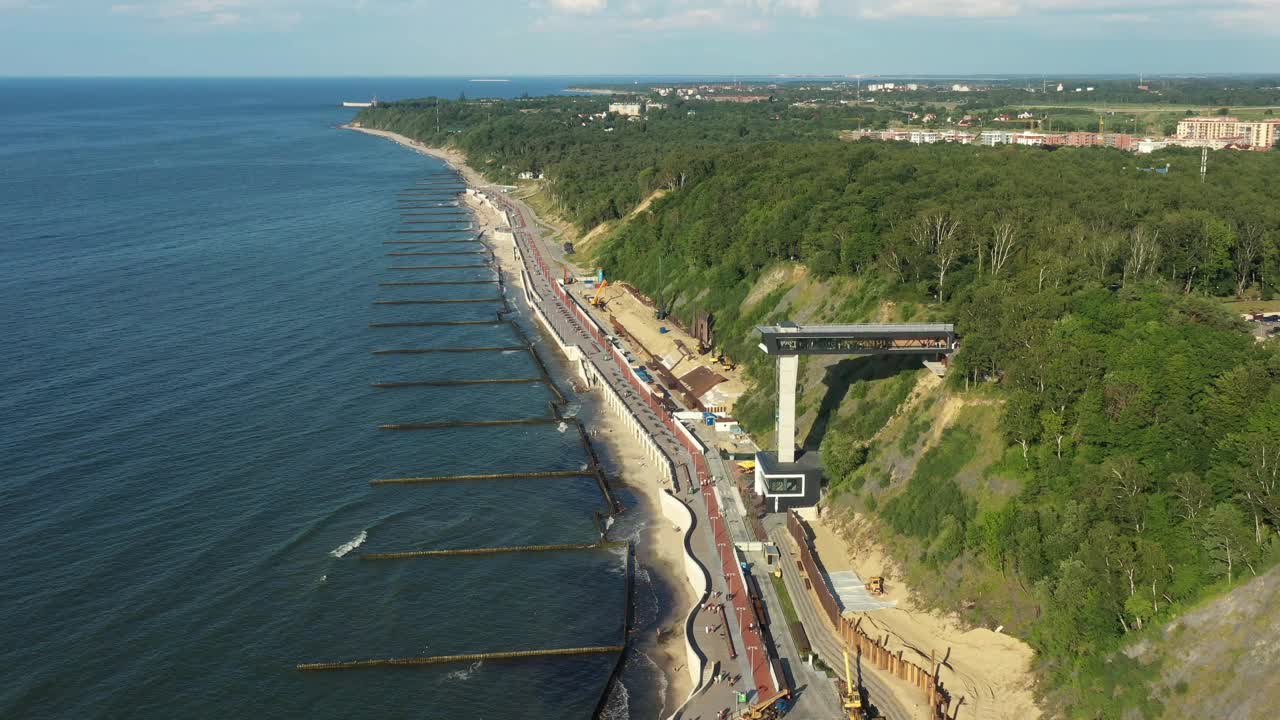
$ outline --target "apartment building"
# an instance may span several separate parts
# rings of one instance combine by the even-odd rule
[[[1181,140],[1205,141],[1210,144],[1220,140],[1226,144],[1236,143],[1247,145],[1256,150],[1269,150],[1275,145],[1280,124],[1280,120],[1248,121],[1241,121],[1237,118],[1228,116],[1216,116],[1214,117],[1192,117],[1179,121],[1176,132],[1176,137]]]

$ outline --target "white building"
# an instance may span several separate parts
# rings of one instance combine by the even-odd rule
[[[979,143],[986,146],[993,146],[1001,144],[1007,144],[1013,142],[1014,132],[994,130],[980,132],[979,139]]]
[[[1163,149],[1169,145],[1167,141],[1144,138],[1137,143],[1137,148],[1136,152],[1139,154],[1149,154],[1157,150]]]
[[[611,103],[609,106],[609,112],[624,116],[640,116],[642,112],[642,108],[640,103]]]

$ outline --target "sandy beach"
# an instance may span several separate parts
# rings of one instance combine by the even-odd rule
[[[642,507],[630,509],[643,517],[635,550],[640,568],[651,572],[661,605],[655,624],[657,629],[633,640],[636,649],[648,656],[660,669],[665,678],[662,718],[668,716],[688,695],[691,690],[683,638],[683,619],[696,600],[684,576],[682,535],[664,519],[660,506],[660,485],[657,470],[645,457],[644,450],[624,427],[620,419],[609,410],[598,394],[578,392],[561,376],[560,386],[572,400],[581,404],[579,415],[587,426],[596,431],[593,439],[603,464],[617,475],[614,479],[635,490]],[[466,164],[464,155],[454,149],[430,147],[395,133],[352,126],[343,127],[383,138],[444,161],[463,175],[469,187],[477,189],[492,187],[492,183]],[[514,240],[508,235],[488,232],[505,285],[515,288],[522,287],[519,264],[513,259]],[[474,212],[481,229],[489,231],[507,224],[497,212],[468,196],[465,201]],[[563,358],[546,358],[558,362]]]

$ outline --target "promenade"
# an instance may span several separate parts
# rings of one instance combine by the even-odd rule
[[[698,464],[690,452],[624,375],[603,344],[562,297],[550,268],[543,259],[541,231],[531,208],[504,194],[490,190],[484,194],[506,212],[535,297],[541,300],[540,309],[561,341],[576,348],[599,376],[610,385],[671,462],[675,471],[671,491],[692,513],[693,520],[688,546],[711,588],[698,603],[726,604],[724,610],[698,610],[686,619],[686,629],[706,664],[693,696],[671,717],[710,720],[727,711],[734,718],[741,705],[737,702],[738,692],[747,695],[749,703],[776,690],[779,679],[774,676],[759,628],[741,628],[734,614],[737,606],[730,605],[731,581],[721,570],[721,551],[728,549],[709,530],[721,519],[707,499],[712,488],[697,486]],[[739,683],[713,680],[721,674],[740,679]],[[737,593],[734,599],[741,601],[744,593]],[[682,482],[679,478],[691,478],[693,482]]]
[[[793,687],[796,697],[790,717],[819,719],[843,717],[833,681],[804,663],[784,626],[780,604],[768,577],[755,578],[772,613],[774,637],[770,643],[755,618],[734,548],[735,543],[752,542],[740,513],[731,478],[715,455],[690,451],[701,442],[686,430],[680,438],[666,415],[624,375],[588,308],[569,299],[552,264],[559,259],[559,247],[543,238],[543,227],[530,207],[494,187],[476,188],[507,215],[531,292],[525,298],[536,305],[561,343],[576,350],[595,375],[610,385],[671,465],[671,480],[654,478],[692,514],[687,544],[708,588],[697,604],[710,603],[715,609],[697,609],[684,618],[685,631],[697,655],[706,660],[691,697],[669,699],[678,707],[670,717],[677,720],[709,720],[722,717],[737,717],[759,698],[772,696],[779,687]],[[860,674],[871,700],[889,720],[908,720],[915,715],[899,705],[879,682],[864,669]],[[840,658],[825,636],[814,645],[821,658],[834,668]],[[805,598],[796,598],[805,626],[822,635],[826,625],[800,608]],[[774,643],[780,662],[771,662],[767,648]],[[746,705],[738,701],[740,693],[747,698]]]

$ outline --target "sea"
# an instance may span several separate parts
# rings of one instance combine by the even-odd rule
[[[393,248],[475,249],[460,230],[457,245],[397,246],[397,191],[450,175],[444,164],[380,139],[338,128],[355,114],[341,100],[549,94],[590,78],[531,78],[479,83],[464,79],[0,79],[0,526],[0,718],[591,718],[618,660],[618,654],[300,673],[296,664],[619,644],[630,599],[640,627],[656,618],[660,601],[641,566],[635,597],[627,598],[625,550],[367,560],[368,553],[595,541],[602,494],[591,477],[466,481],[373,487],[374,479],[582,468],[588,461],[577,432],[561,423],[391,431],[380,424],[548,417],[553,394],[545,383],[378,388],[384,382],[536,377],[538,368],[526,351],[382,355],[384,349],[512,346],[520,340],[508,324],[371,328],[371,323],[476,320],[496,318],[498,285],[381,286],[387,281],[488,279],[489,268],[389,271],[389,265],[474,264],[480,255],[388,257]],[[607,702],[606,718],[655,717],[665,704],[652,663],[632,650]],[[478,298],[478,304],[378,305],[376,300]],[[539,346],[571,400],[576,401],[552,350]],[[635,538],[647,520],[631,512],[620,535]],[[511,316],[536,338],[528,317]]]

